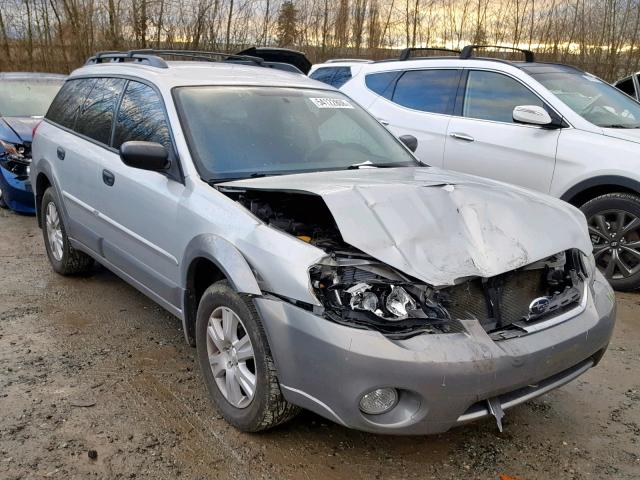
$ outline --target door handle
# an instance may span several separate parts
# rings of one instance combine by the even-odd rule
[[[57,156],[60,160],[64,160],[66,152],[65,151],[62,147],[57,147]]]
[[[453,132],[454,133],[450,133],[450,136],[459,140],[460,140],[468,142],[473,142],[475,139],[471,136],[463,133],[459,133]]]
[[[102,171],[102,178],[104,183],[108,186],[113,186],[115,181],[115,177],[113,173],[105,169],[105,170]]]
[[[387,126],[391,123],[389,121],[382,119],[378,119],[379,123],[380,123],[385,126]]]

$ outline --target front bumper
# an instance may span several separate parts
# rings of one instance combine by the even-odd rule
[[[33,190],[29,179],[22,176],[18,176],[6,169],[0,166],[0,187],[3,199],[9,208],[17,212],[31,215],[35,214],[35,202]]]
[[[452,427],[490,414],[488,400],[504,410],[561,386],[598,363],[608,344],[615,322],[615,306],[612,289],[598,272],[583,312],[551,328],[517,338],[493,342],[477,321],[463,321],[467,333],[421,335],[405,340],[391,340],[377,332],[341,326],[283,301],[256,297],[255,302],[266,329],[284,395],[289,401],[348,427],[377,433],[400,434],[426,434],[444,432]],[[366,415],[359,410],[359,400],[363,394],[380,387],[394,387],[400,391],[398,404],[391,411],[381,415]]]

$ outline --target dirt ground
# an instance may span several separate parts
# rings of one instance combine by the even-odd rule
[[[496,479],[505,474],[523,479],[640,479],[640,294],[618,294],[618,322],[613,340],[601,364],[574,382],[543,397],[506,412],[504,433],[499,434],[493,421],[484,421],[431,437],[384,437],[348,430],[307,412],[281,428],[263,434],[242,434],[227,425],[209,403],[196,365],[195,351],[184,343],[179,321],[102,267],[86,278],[64,278],[52,273],[44,253],[41,234],[34,219],[0,211],[0,479],[230,478],[358,479],[363,478]]]

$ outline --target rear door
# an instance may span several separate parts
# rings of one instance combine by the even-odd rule
[[[418,138],[418,147],[415,153],[420,159],[428,164],[441,167],[443,163],[443,156],[448,125],[453,111],[461,73],[461,69],[423,69],[400,72],[385,72],[369,74],[365,79],[365,86],[379,95],[369,108],[371,113],[397,136],[409,134]]]
[[[445,151],[445,168],[483,176],[523,186],[543,192],[549,192],[555,164],[556,152],[560,129],[548,129],[538,126],[518,124],[513,121],[512,114],[514,107],[520,105],[539,105],[554,113],[543,100],[517,79],[499,72],[480,70],[469,70],[458,111],[459,116],[453,116],[448,126]]]
[[[100,255],[100,239],[102,235],[102,224],[98,216],[100,205],[96,190],[99,186],[99,174],[102,157],[109,154],[108,146],[111,134],[111,117],[107,111],[115,106],[115,100],[119,94],[117,89],[124,84],[123,80],[85,78],[66,81],[47,114],[47,120],[62,128],[55,131],[55,135],[48,134],[48,149],[54,165],[56,182],[61,194],[67,214],[67,229],[70,236]]]

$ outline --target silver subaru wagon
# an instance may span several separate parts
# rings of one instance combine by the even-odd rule
[[[302,407],[348,427],[379,433],[432,434],[481,417],[494,416],[499,428],[505,410],[571,381],[598,363],[608,345],[615,319],[613,291],[596,268],[585,218],[576,208],[550,197],[498,182],[429,167],[414,158],[415,137],[396,138],[352,100],[332,88],[298,74],[278,70],[253,57],[226,57],[221,61],[165,61],[166,52],[99,53],[69,77],[35,134],[31,175],[48,257],[55,271],[64,275],[84,273],[98,261],[182,320],[186,341],[193,345],[212,401],[227,421],[243,431],[260,431],[287,421]]]

